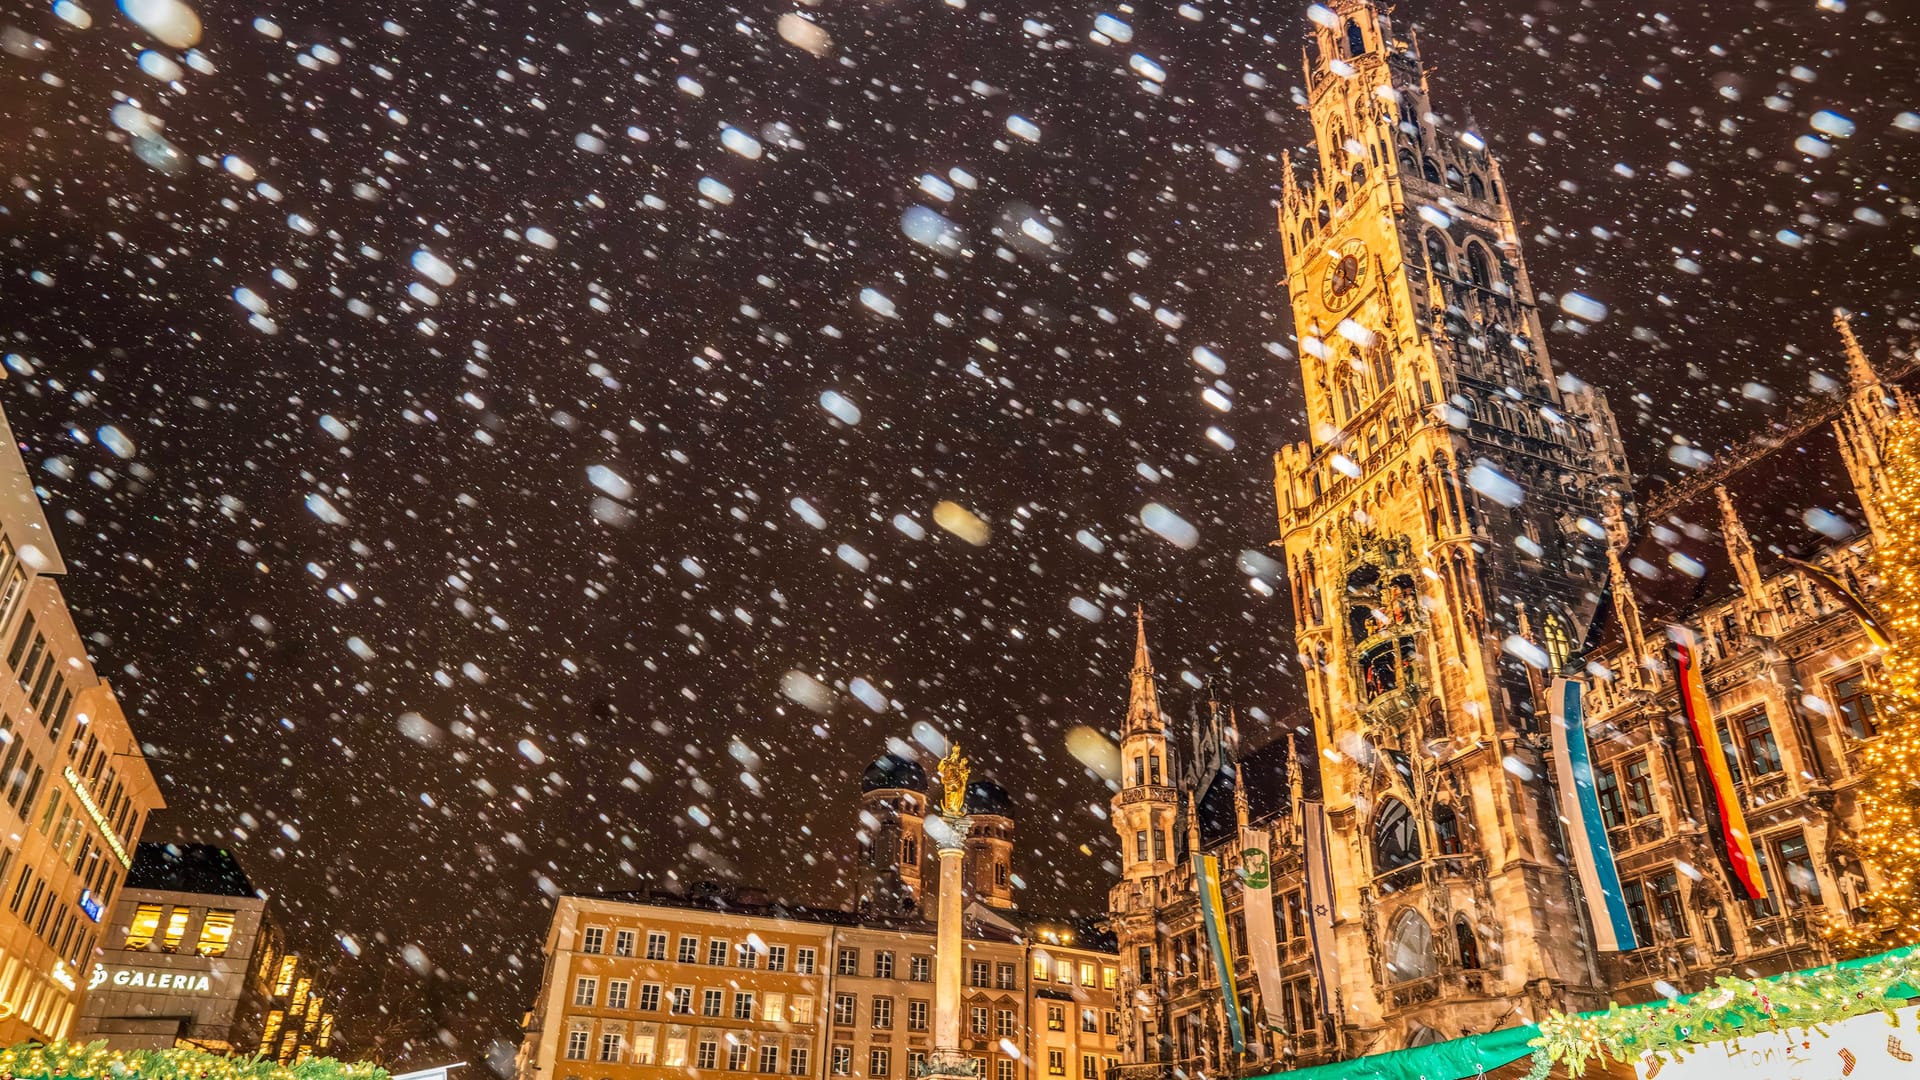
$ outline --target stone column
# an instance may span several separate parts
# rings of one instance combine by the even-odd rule
[[[964,843],[971,823],[967,817],[928,816],[925,823],[927,837],[936,849],[939,866],[933,1026],[934,1050],[927,1064],[927,1076],[972,1076],[972,1061],[960,1053],[961,999],[964,948],[962,929]]]

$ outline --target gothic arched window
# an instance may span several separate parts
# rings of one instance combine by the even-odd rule
[[[1350,55],[1356,56],[1365,54],[1367,50],[1363,31],[1357,21],[1348,21],[1346,28],[1347,45]]]
[[[1492,273],[1490,261],[1484,247],[1477,243],[1468,243],[1467,250],[1470,276],[1477,287],[1490,288],[1492,284]]]
[[[1331,212],[1327,204],[1321,203],[1318,208],[1317,213],[1318,222],[1321,227],[1325,227],[1329,223],[1331,216]]]
[[[1373,830],[1373,852],[1376,874],[1383,873],[1418,861],[1422,857],[1417,825],[1406,805],[1396,799],[1390,797],[1383,800],[1375,818]]]
[[[1436,186],[1441,185],[1441,178],[1438,164],[1431,158],[1422,158],[1422,170],[1425,181]]]
[[[1447,252],[1447,244],[1438,232],[1429,230],[1426,234],[1425,243],[1429,268],[1435,272],[1451,274]]]
[[[1350,177],[1352,183],[1356,188],[1365,182],[1367,174],[1366,168],[1364,162],[1356,162],[1351,172]]]
[[[1449,165],[1446,170],[1446,181],[1449,188],[1457,192],[1465,192],[1464,176],[1456,167]]]
[[[1348,187],[1344,184],[1339,184],[1334,188],[1333,195],[1333,204],[1337,207],[1344,207],[1348,198]]]
[[[1486,186],[1478,175],[1474,174],[1469,177],[1469,193],[1474,199],[1485,200],[1487,193]]]
[[[1386,960],[1388,981],[1395,983],[1411,981],[1430,977],[1436,973],[1431,929],[1423,917],[1413,910],[1406,910],[1393,921],[1389,934]]]
[[[1546,647],[1555,671],[1560,671],[1565,669],[1571,657],[1573,646],[1567,627],[1558,614],[1549,614],[1545,622],[1544,634]]]
[[[1454,925],[1455,943],[1460,966],[1464,969],[1476,969],[1480,967],[1479,944],[1477,935],[1463,913],[1455,918]]]

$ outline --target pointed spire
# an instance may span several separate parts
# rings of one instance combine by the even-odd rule
[[[1243,830],[1247,828],[1249,823],[1249,804],[1242,771],[1240,764],[1236,761],[1233,765],[1234,785],[1234,801],[1237,826]]]
[[[1608,498],[1605,508],[1605,524],[1608,535],[1608,555],[1611,595],[1624,644],[1629,657],[1631,670],[1625,673],[1630,685],[1641,686],[1646,678],[1648,657],[1644,629],[1632,583],[1622,563],[1621,553],[1628,544],[1629,536],[1620,501],[1616,498]]]
[[[1715,490],[1721,510],[1721,532],[1731,561],[1736,573],[1753,629],[1766,637],[1776,637],[1780,629],[1774,612],[1769,604],[1753,543],[1739,516],[1725,485],[1716,485]]]
[[[1833,325],[1840,335],[1846,351],[1849,376],[1851,388],[1857,392],[1878,385],[1879,379],[1851,327],[1851,315],[1844,309],[1836,308],[1834,312]]]
[[[1189,854],[1199,853],[1201,849],[1199,824],[1194,794],[1189,790],[1185,795],[1186,803],[1186,829],[1188,840]]]
[[[1282,161],[1283,199],[1283,204],[1290,204],[1298,201],[1300,194],[1296,175],[1291,157],[1290,148],[1283,151]]]
[[[1130,674],[1131,682],[1129,705],[1124,728],[1124,732],[1161,731],[1161,716],[1147,642],[1143,608],[1136,606],[1137,639],[1134,664]]]

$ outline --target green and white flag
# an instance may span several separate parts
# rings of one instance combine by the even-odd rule
[[[1274,914],[1269,835],[1264,829],[1242,828],[1240,832],[1243,917],[1247,944],[1257,979],[1267,1029],[1281,1030],[1281,982]]]

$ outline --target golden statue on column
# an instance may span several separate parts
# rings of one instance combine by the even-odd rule
[[[964,814],[967,787],[970,775],[970,765],[968,759],[963,755],[957,742],[952,742],[946,754],[937,763],[936,774],[942,789],[940,808],[942,816],[949,818],[958,818]]]

